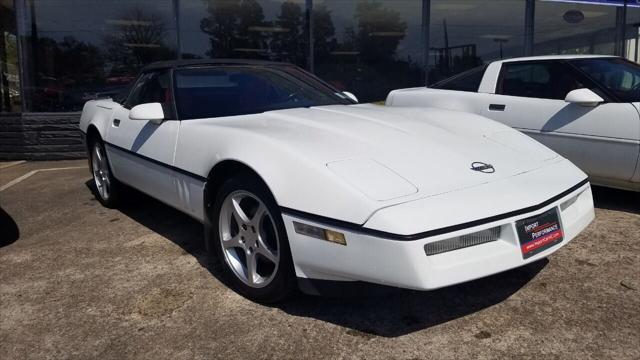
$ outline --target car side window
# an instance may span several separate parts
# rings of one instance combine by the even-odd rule
[[[577,79],[574,73],[567,67],[561,63],[550,61],[545,62],[504,63],[499,78],[496,94],[524,97],[560,100],[564,100],[567,94],[573,90],[585,87],[583,83]]]
[[[128,109],[140,104],[156,102],[162,104],[166,119],[175,119],[173,107],[173,97],[171,85],[171,78],[169,69],[163,71],[144,73],[134,85],[124,105]]]
[[[614,101],[619,102],[635,102],[640,100],[640,65],[620,58],[587,58],[571,60],[569,63],[587,77],[595,82],[605,89],[614,96]]]
[[[441,81],[431,86],[431,88],[449,90],[472,92],[478,92],[480,84],[484,76],[487,66],[482,66],[467,71],[447,79]]]
[[[134,106],[139,104],[140,102],[138,101],[141,91],[146,79],[152,74],[148,73],[140,75],[133,85],[123,105],[130,110]]]

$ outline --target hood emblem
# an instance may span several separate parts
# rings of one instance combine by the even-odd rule
[[[472,170],[484,173],[493,173],[495,172],[495,168],[490,164],[485,163],[481,162],[473,162],[471,165],[471,170]]]

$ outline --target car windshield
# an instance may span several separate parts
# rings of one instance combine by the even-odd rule
[[[608,90],[621,102],[635,102],[640,101],[640,66],[632,62],[618,58],[593,58],[589,59],[582,59],[572,60],[570,63],[582,71],[589,77],[603,86]]]
[[[355,103],[344,95],[313,76],[293,66],[250,67],[246,66],[219,66],[181,69],[175,70],[176,105],[180,119],[193,119],[253,114],[273,110],[328,105],[342,104],[346,105]]]

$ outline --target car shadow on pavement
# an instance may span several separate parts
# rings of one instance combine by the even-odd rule
[[[359,288],[357,295],[342,296],[335,293],[328,297],[309,296],[301,294],[285,302],[273,306],[290,315],[316,319],[344,327],[347,334],[367,338],[378,336],[387,337],[396,337],[427,328],[469,315],[504,301],[532,280],[547,264],[549,260],[545,259],[523,267],[474,281],[429,292],[414,291],[391,288],[384,288],[382,292],[378,286]],[[225,284],[221,273],[211,269],[207,266],[202,225],[188,216],[137,191],[132,191],[127,196],[127,201],[119,208],[122,213],[137,222],[173,242],[192,255],[218,280]],[[94,184],[89,180],[86,184],[90,189]]]
[[[640,214],[640,192],[635,192],[616,189],[597,186],[593,186],[592,189],[595,207],[609,210],[629,212],[629,213]]]
[[[466,316],[500,303],[508,298],[532,280],[549,263],[546,258],[523,267],[466,283],[431,291],[415,291],[399,289],[391,289],[384,295],[375,292],[371,296],[365,291],[356,297],[344,298],[334,298],[302,296],[279,305],[280,309],[291,315],[313,318],[335,324],[347,328],[347,334],[368,338],[377,336],[388,337],[396,337],[422,330]]]
[[[19,227],[11,216],[0,206],[0,247],[2,247],[13,243],[19,239],[20,234]]]

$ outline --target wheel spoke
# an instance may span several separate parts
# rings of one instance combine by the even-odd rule
[[[237,235],[232,237],[227,240],[223,240],[222,242],[225,249],[243,247],[242,243],[240,241],[240,236],[239,234]]]
[[[102,185],[102,177],[99,170],[94,170],[93,175],[94,173],[94,178],[96,182],[96,186],[101,187]]]
[[[278,260],[278,256],[277,252],[270,249],[263,240],[261,236],[259,236],[258,239],[259,246],[257,248],[258,253],[259,253],[264,257],[271,262],[275,264],[277,264]]]
[[[106,198],[108,197],[110,189],[110,183],[109,179],[108,174],[104,174],[102,179],[102,183],[103,197]]]
[[[256,281],[256,274],[257,276],[256,269],[257,266],[256,261],[256,257],[255,252],[251,252],[248,254],[246,254],[246,261],[247,265],[246,270],[246,276],[248,281],[250,285],[254,284]]]
[[[263,203],[259,203],[259,206],[253,216],[251,220],[251,223],[257,228],[259,227],[261,219],[265,214],[267,210]]]
[[[100,150],[97,145],[95,148],[95,152],[98,162],[100,168],[102,168],[102,164],[103,160],[102,159],[102,155]]]
[[[249,223],[250,221],[248,217],[240,205],[240,200],[242,200],[237,197],[235,197],[231,199],[231,203],[233,208],[233,215],[236,220],[238,226]]]

